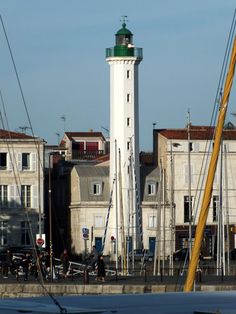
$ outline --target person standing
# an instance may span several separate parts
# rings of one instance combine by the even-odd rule
[[[8,278],[8,277],[9,268],[11,272],[12,270],[12,254],[9,248],[6,253],[6,258],[3,269],[4,270],[3,274],[3,278]]]
[[[105,264],[103,258],[103,257],[104,256],[100,255],[99,254],[96,268],[97,272],[97,280],[102,281],[104,282],[105,280]]]
[[[64,250],[61,254],[60,258],[62,265],[62,274],[65,279],[67,277],[67,273],[69,268],[69,257],[68,253],[66,249],[64,249]]]

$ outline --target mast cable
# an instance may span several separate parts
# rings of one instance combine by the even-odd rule
[[[21,84],[16,66],[11,48],[6,31],[3,21],[2,17],[0,14],[0,19],[3,30],[11,58],[13,65],[19,88],[25,110],[28,120],[32,134],[34,143],[35,145],[38,156],[38,161],[40,165],[43,172],[43,166],[41,158],[40,159],[39,145],[36,144],[36,140],[33,129],[28,110],[26,102]],[[54,303],[59,309],[61,314],[65,314],[67,313],[67,309],[62,307],[53,295],[49,292],[47,288],[45,287],[43,278],[38,259],[36,258],[37,267],[40,275],[40,279],[38,279],[39,284],[40,284],[49,297],[51,298]],[[34,250],[35,255],[37,256],[35,242],[34,244],[33,237],[33,233],[32,228],[30,224],[30,221],[28,212],[26,209],[25,213],[27,218],[27,220],[29,227],[30,236],[33,244]],[[24,208],[22,201],[22,197],[19,189],[19,185],[17,184],[18,193],[21,199],[21,207]],[[0,118],[4,129],[4,123],[2,118],[2,114],[0,114]],[[2,92],[0,96],[3,105],[4,103],[2,96]],[[19,183],[21,183],[19,173],[18,174]],[[17,183],[15,172],[14,173],[15,179]],[[13,168],[14,170],[14,163],[12,163]],[[4,113],[7,113],[6,112],[4,108]],[[9,135],[10,135],[10,131],[8,130]],[[7,124],[9,127],[8,123]],[[13,156],[15,155],[14,153]],[[11,159],[11,154],[10,157]],[[5,108],[5,104],[4,107]]]

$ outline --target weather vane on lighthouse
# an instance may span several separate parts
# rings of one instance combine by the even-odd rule
[[[121,20],[120,21],[122,22],[122,26],[125,27],[126,26],[126,22],[128,22],[127,16],[126,15],[122,15],[124,16],[121,16]]]

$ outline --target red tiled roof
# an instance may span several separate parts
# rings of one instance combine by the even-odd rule
[[[31,136],[24,133],[8,131],[9,130],[4,130],[0,129],[0,139],[33,139],[35,138]]]
[[[102,132],[94,132],[90,131],[92,132],[65,132],[65,133],[70,140],[73,140],[74,137],[101,137],[105,140],[104,136],[103,136]]]
[[[195,140],[211,140],[213,137],[215,128],[214,127],[206,126],[197,126],[191,125],[190,130],[190,139]],[[155,131],[168,139],[187,140],[188,136],[188,132],[187,128],[183,128],[185,129],[158,129]],[[223,139],[228,140],[236,140],[236,129],[224,129],[223,132]]]

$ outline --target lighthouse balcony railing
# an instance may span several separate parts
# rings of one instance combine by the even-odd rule
[[[106,58],[113,57],[133,57],[141,59],[143,58],[143,53],[142,48],[131,47],[125,46],[114,46],[116,47],[106,48]]]

